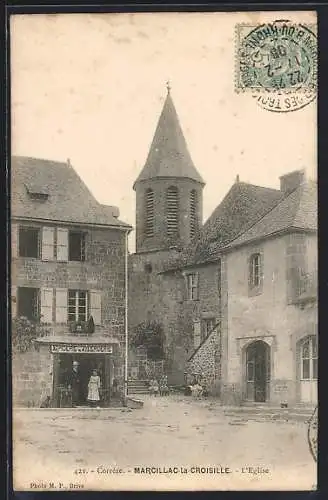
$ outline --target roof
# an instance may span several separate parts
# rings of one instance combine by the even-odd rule
[[[131,227],[117,218],[118,208],[102,205],[97,201],[74,169],[69,163],[58,162],[27,157],[13,156],[11,163],[11,217],[16,217],[57,221],[75,223],[114,226],[122,229]],[[42,195],[38,200],[32,195]]]
[[[316,183],[312,181],[308,181],[303,183],[279,202],[276,206],[262,217],[253,225],[232,241],[229,247],[233,247],[266,237],[289,230],[317,231],[317,187]]]
[[[202,184],[205,184],[195,167],[192,160],[184,137],[170,92],[168,92],[156,129],[146,162],[135,183],[146,180],[155,178],[172,177],[188,178],[196,181]]]
[[[236,238],[239,234],[243,232],[251,226],[282,199],[283,193],[279,190],[272,189],[241,182],[236,182],[205,223],[201,230],[198,242],[192,242],[173,265],[173,268],[201,264],[217,259],[222,249]]]

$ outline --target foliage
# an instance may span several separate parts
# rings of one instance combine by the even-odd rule
[[[22,316],[13,319],[12,324],[11,334],[12,342],[12,346],[13,352],[25,352],[31,349],[36,338],[41,337],[47,334],[48,330],[44,326],[39,323],[35,321],[30,320],[27,318]]]
[[[131,345],[133,347],[144,347],[146,350],[148,359],[153,361],[160,360],[165,358],[164,348],[165,338],[162,325],[154,321],[150,321],[141,323],[135,327],[133,333],[132,332]]]

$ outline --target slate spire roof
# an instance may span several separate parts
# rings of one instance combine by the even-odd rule
[[[94,224],[129,229],[129,225],[118,219],[119,211],[116,207],[100,204],[94,197],[72,166],[68,163],[47,160],[20,156],[13,156],[11,160],[11,216],[14,218],[35,219],[86,224]]]
[[[202,184],[205,184],[194,165],[189,152],[171,95],[170,87],[167,87],[168,92],[166,98],[157,126],[155,133],[148,155],[146,162],[143,168],[134,184],[134,189],[137,182],[155,178],[176,177],[192,179]]]

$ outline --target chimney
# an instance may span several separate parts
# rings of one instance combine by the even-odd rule
[[[279,177],[280,181],[280,189],[283,193],[287,194],[291,192],[298,187],[304,182],[305,178],[305,171],[303,170],[297,170],[284,175]]]
[[[119,208],[115,206],[112,206],[110,207],[112,211],[112,215],[114,218],[118,218],[120,214],[119,209]]]

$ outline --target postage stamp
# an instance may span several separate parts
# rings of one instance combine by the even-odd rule
[[[317,88],[317,38],[315,25],[297,24],[286,21],[274,21],[274,22],[255,26],[250,24],[236,24],[236,70],[235,91],[240,92],[252,92],[259,105],[269,110],[278,112],[289,111],[300,109],[315,99]]]

